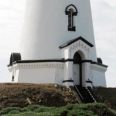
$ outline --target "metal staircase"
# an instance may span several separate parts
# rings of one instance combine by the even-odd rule
[[[96,98],[91,88],[87,87],[82,87],[78,85],[75,85],[74,88],[77,93],[84,104],[85,103],[90,103],[97,102],[96,99]]]

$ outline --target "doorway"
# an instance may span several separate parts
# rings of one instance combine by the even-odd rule
[[[82,86],[82,58],[78,52],[77,51],[74,55],[73,60],[73,74],[74,84],[77,85]]]

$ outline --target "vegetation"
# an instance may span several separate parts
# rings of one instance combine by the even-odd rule
[[[105,89],[107,88],[96,88],[95,90],[95,94],[98,95],[99,100],[102,103],[91,104],[77,104],[81,102],[80,101],[77,95],[70,89],[63,86],[56,85],[52,84],[45,85],[41,84],[0,84],[0,116],[116,116],[116,111],[109,109],[112,108],[116,109],[116,89],[111,88]],[[107,104],[106,105],[102,104],[103,103]]]
[[[50,84],[45,85],[41,84],[0,84],[0,110],[1,108],[10,107],[25,107],[31,104],[43,105],[48,106],[63,106],[69,103],[78,103],[77,95],[75,95],[73,91],[70,90],[70,89],[63,86],[56,85]]]
[[[82,105],[76,104],[69,104],[71,105],[67,105],[62,107],[48,107],[37,105],[31,105],[24,108],[12,107],[11,109],[11,107],[3,109],[0,111],[0,115],[3,116],[116,116],[116,112],[111,110],[112,109],[107,108],[104,104],[80,104]]]
[[[99,98],[99,102],[105,103],[106,105],[116,110],[116,88],[104,88],[100,87],[95,89],[95,93],[98,97]]]

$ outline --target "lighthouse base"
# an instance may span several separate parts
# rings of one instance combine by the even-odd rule
[[[80,78],[80,76],[79,75],[75,76],[75,74],[72,68],[74,64],[73,65],[73,60],[71,61],[63,59],[58,59],[60,60],[47,60],[29,61],[19,61],[15,62],[12,66],[9,66],[10,77],[13,83],[30,83],[49,84],[49,83],[62,85],[69,86],[80,85],[85,87],[90,86],[90,87],[97,86],[97,87],[99,86],[106,87],[105,74],[106,69],[108,69],[105,66],[97,64],[98,63],[94,63],[87,61],[89,62],[83,62],[82,75],[82,77]],[[80,79],[82,80],[80,82]]]
[[[107,66],[103,64],[101,59],[100,58],[96,58],[94,46],[89,42],[83,38],[82,37],[78,37],[78,38],[72,40],[65,43],[58,47],[61,54],[62,59],[58,58],[59,59],[55,59],[29,60],[22,60],[21,57],[20,53],[15,53],[11,54],[9,69],[10,75],[12,82],[21,83],[54,83],[67,86],[71,86],[78,85],[84,87],[91,86],[89,87],[98,86],[106,87],[106,84],[105,73],[107,69]]]

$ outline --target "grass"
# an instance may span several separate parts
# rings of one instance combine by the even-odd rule
[[[12,107],[6,108],[1,110],[0,112],[0,116],[116,116],[116,112],[107,107],[103,104],[96,103],[98,104],[71,104],[61,107],[49,107],[37,105],[31,105],[24,108]]]
[[[116,116],[116,112],[113,110],[107,107],[106,106],[106,105],[98,103],[96,104],[74,104],[79,102],[78,99],[77,95],[68,88],[62,86],[50,84],[46,85],[40,84],[0,84],[0,116]],[[106,104],[112,108],[116,108],[116,89],[114,88],[107,88],[109,89],[103,88],[97,88],[95,92],[96,92],[96,95],[99,95],[101,99],[100,98],[100,102],[102,102]],[[33,105],[34,104],[39,104],[37,105]],[[32,105],[28,105],[31,104],[33,104]],[[70,105],[65,105],[68,104]]]

